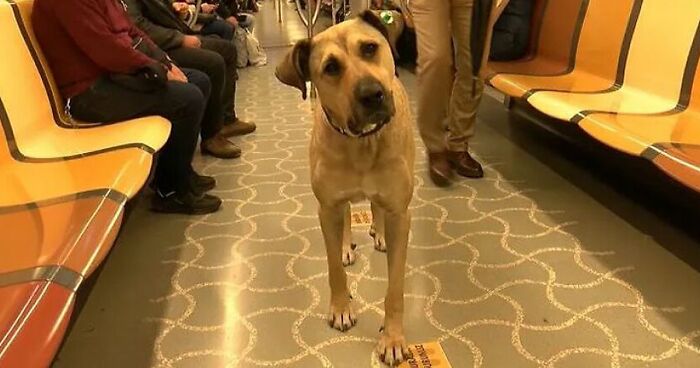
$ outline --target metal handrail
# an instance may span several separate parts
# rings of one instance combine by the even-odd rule
[[[303,13],[300,0],[295,0],[297,8],[297,12],[305,26],[309,28],[308,16]],[[315,26],[320,12],[321,0],[316,0],[316,7],[312,19],[311,23],[311,27]],[[310,5],[308,0],[307,1],[307,7]]]

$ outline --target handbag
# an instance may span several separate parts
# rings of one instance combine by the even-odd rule
[[[161,61],[147,65],[133,73],[113,73],[108,75],[108,78],[115,83],[132,90],[140,92],[153,92],[164,88],[167,84],[167,72],[166,65],[169,66],[170,62],[166,54],[159,49],[154,51],[146,42],[143,42],[143,38],[140,37],[132,41],[132,48],[148,56]]]
[[[236,66],[239,68],[243,68],[248,65],[249,57],[247,46],[247,31],[243,27],[237,26],[239,27],[235,27],[233,39],[233,43],[236,50]]]
[[[248,58],[250,65],[257,66],[262,66],[267,64],[267,56],[256,37],[248,30],[246,28],[246,47],[248,54]]]

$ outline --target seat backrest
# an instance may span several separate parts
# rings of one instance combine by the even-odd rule
[[[12,139],[11,135],[6,132],[11,129],[4,106],[2,99],[0,97],[0,167],[8,163],[12,162],[13,158],[10,152],[10,139]],[[4,170],[0,169],[0,173]]]
[[[0,66],[0,95],[16,136],[21,137],[29,136],[47,124],[55,124],[51,101],[48,96],[47,91],[28,47],[16,18],[15,9],[8,3],[0,2],[0,43],[7,52],[3,54]]]
[[[575,67],[586,72],[615,80],[622,55],[626,53],[623,47],[630,42],[642,2],[642,0],[590,0],[577,46]]]
[[[577,30],[580,26],[582,19],[582,12],[585,12],[585,5],[588,0],[547,0],[539,29],[539,37],[535,52],[537,56],[556,62],[567,64],[570,58],[572,48],[576,38]]]
[[[546,8],[547,0],[531,0],[534,1],[532,15],[530,22],[530,40],[529,40],[527,56],[524,58],[527,59],[535,56],[540,33],[541,31],[542,21]]]
[[[667,99],[677,101],[688,62],[691,49],[695,41],[700,19],[700,3],[696,0],[675,0],[671,3],[667,0],[644,0],[641,8],[628,53],[624,76],[624,84],[642,91],[652,93],[656,96]]]
[[[32,0],[22,0],[17,3],[11,3],[0,2],[0,42],[5,51],[0,64],[0,97],[3,101],[16,136],[21,137],[31,136],[33,132],[43,129],[50,125],[68,125],[69,120],[63,115],[63,102],[50,72],[41,63],[46,61],[35,41],[31,25],[23,22],[31,18]]]
[[[74,124],[66,114],[64,109],[65,101],[62,97],[46,59],[36,38],[32,24],[32,12],[34,0],[12,0],[15,4],[16,9],[19,11],[18,22],[23,31],[27,44],[46,89],[49,98],[52,103],[53,112],[56,123],[60,125],[71,126]]]

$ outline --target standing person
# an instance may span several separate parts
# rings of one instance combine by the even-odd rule
[[[412,0],[409,5],[415,27],[417,40],[418,64],[417,68],[419,92],[417,120],[422,139],[428,151],[429,171],[431,180],[438,186],[449,186],[454,177],[453,172],[465,177],[474,178],[483,178],[483,167],[469,154],[469,140],[473,136],[477,110],[481,97],[483,86],[481,81],[472,77],[472,66],[470,44],[471,15],[474,0]]]
[[[172,129],[156,166],[153,186],[157,193],[153,200],[153,210],[160,212],[194,214],[210,213],[219,210],[221,199],[204,193],[215,186],[215,179],[195,174],[191,164],[206,100],[210,92],[210,82],[205,74],[195,70],[182,71],[140,31],[130,22],[121,4],[113,0],[63,0],[59,7],[53,0],[36,0],[33,5],[32,22],[37,39],[45,54],[62,95],[68,102],[70,113],[82,120],[107,124],[150,115],[158,115],[170,120]]]
[[[351,17],[359,15],[362,11],[369,9],[370,5],[368,1],[366,0],[349,0],[350,4],[350,7]]]

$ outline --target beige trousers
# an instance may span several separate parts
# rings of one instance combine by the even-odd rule
[[[473,136],[477,110],[483,89],[483,81],[472,79],[472,67],[470,47],[470,31],[473,0],[410,0],[409,5],[416,29],[418,57],[418,81],[419,95],[417,120],[420,132],[427,149],[431,152],[441,152],[447,149],[453,151],[467,151],[469,138]]]
[[[368,5],[368,1],[366,0],[350,0],[350,6],[351,16],[355,16],[359,14],[363,11],[369,8]]]

